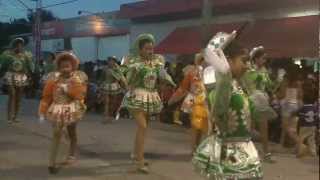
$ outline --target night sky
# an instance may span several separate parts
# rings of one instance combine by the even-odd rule
[[[100,12],[104,11],[106,12],[115,10],[119,10],[121,4],[140,1],[142,0],[79,0],[72,3],[54,7],[49,8],[56,16],[62,19],[67,18],[78,16],[77,12],[80,10],[84,10],[92,12]],[[0,0],[0,21],[9,21],[14,18],[22,18],[26,17],[27,10],[23,5],[16,0]],[[43,6],[69,1],[70,0],[43,0]],[[36,3],[31,0],[21,0],[30,8],[35,8]]]

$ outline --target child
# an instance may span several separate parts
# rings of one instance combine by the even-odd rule
[[[57,162],[57,157],[61,143],[62,136],[65,129],[68,133],[70,143],[68,156],[65,162],[62,163],[65,165],[71,165],[75,163],[76,159],[77,137],[77,122],[81,120],[86,110],[86,106],[84,102],[86,96],[88,79],[86,74],[81,71],[78,71],[79,60],[76,56],[69,52],[63,52],[58,55],[55,61],[57,67],[56,71],[50,73],[44,87],[42,98],[40,102],[39,111],[40,120],[46,119],[52,123],[52,130],[53,136],[52,141],[52,145],[50,150],[49,165],[48,169],[51,174],[57,174],[60,168]]]
[[[317,114],[316,99],[317,101],[315,89],[313,86],[313,83],[307,80],[308,81],[304,84],[303,93],[303,105],[299,111],[298,113],[299,121],[299,137],[298,148],[297,157],[301,157],[306,154],[308,148],[310,154],[313,156],[316,156],[316,147],[315,140],[316,128],[319,120]],[[307,148],[304,144],[305,141],[307,144]]]

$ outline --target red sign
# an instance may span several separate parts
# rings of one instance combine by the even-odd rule
[[[43,23],[42,29],[41,30],[42,36],[48,37],[48,36],[52,37],[53,36],[63,36],[64,31],[64,27],[62,22],[58,21],[53,21],[49,22]]]

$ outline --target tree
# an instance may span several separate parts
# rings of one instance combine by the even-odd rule
[[[60,19],[54,15],[51,11],[44,9],[42,9],[41,12],[41,21],[43,22],[57,20]],[[29,11],[27,14],[28,21],[32,23],[36,22],[35,21],[35,12],[33,11]]]
[[[0,54],[2,50],[9,45],[10,41],[10,36],[15,35],[27,33],[32,33],[32,27],[34,23],[34,11],[29,11],[27,14],[27,19],[23,18],[17,19],[12,20],[11,22],[0,22]],[[41,14],[42,22],[56,20],[58,19],[51,11],[43,9],[42,11],[41,9]]]
[[[8,47],[11,39],[10,40],[10,36],[18,34],[29,33],[33,32],[32,31],[32,24],[29,23],[27,19],[22,18],[20,19],[15,19],[10,22],[6,22],[4,23],[0,22],[0,35],[1,33],[0,40],[0,52],[6,47]]]

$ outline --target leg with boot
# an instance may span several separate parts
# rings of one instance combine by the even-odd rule
[[[112,105],[111,101],[112,102],[110,99],[110,95],[106,94],[105,97],[105,110],[104,115],[105,113],[105,118],[103,122],[103,123],[107,124],[105,123],[110,123],[112,120],[110,116],[110,112],[111,114],[110,110]]]
[[[149,173],[149,169],[146,163],[145,164],[144,153],[144,149],[145,139],[147,128],[147,113],[143,112],[145,111],[135,110],[131,110],[131,112],[136,122],[137,126],[137,128],[135,140],[134,151],[132,156],[133,160],[137,162],[137,170],[140,172],[145,173]]]
[[[301,140],[299,136],[298,137],[297,128],[297,123],[298,121],[296,117],[292,117],[285,123],[284,132],[283,131],[285,137],[289,138],[287,139],[294,143],[295,147],[298,147],[300,148],[297,149],[298,152],[301,152],[301,154],[305,154],[305,153],[307,150],[306,146],[304,144],[301,146],[300,147],[299,146],[299,144]],[[285,139],[281,139],[281,142],[284,143],[286,139],[284,138]]]
[[[272,159],[272,155],[269,148],[269,130],[268,121],[269,120],[261,118],[259,124],[260,138],[262,145],[263,149],[263,153],[264,161],[266,162],[273,163],[276,161]]]
[[[191,149],[192,147],[191,155],[193,155],[193,154],[196,150],[201,141],[202,134],[200,130],[195,128],[191,128]]]
[[[20,108],[20,105],[23,93],[23,87],[16,87],[15,96],[16,98],[15,99],[14,106],[15,104],[14,112],[13,121],[16,123],[20,122],[17,118]]]
[[[57,157],[59,149],[59,148],[61,141],[63,126],[61,123],[55,123],[53,126],[53,136],[52,143],[50,151],[49,161],[49,165],[48,169],[50,174],[57,174],[59,170],[59,168],[57,165]]]
[[[14,86],[10,85],[9,87],[8,85],[8,91],[9,95],[8,100],[7,113],[8,123],[11,124],[13,123],[14,115],[15,108],[15,104],[16,100],[15,101],[16,95],[15,97],[16,93],[16,88]]]
[[[77,138],[76,123],[74,123],[67,126],[67,130],[70,142],[69,151],[68,155],[65,162],[64,161],[64,165],[73,165],[76,161],[76,156],[77,142]]]

